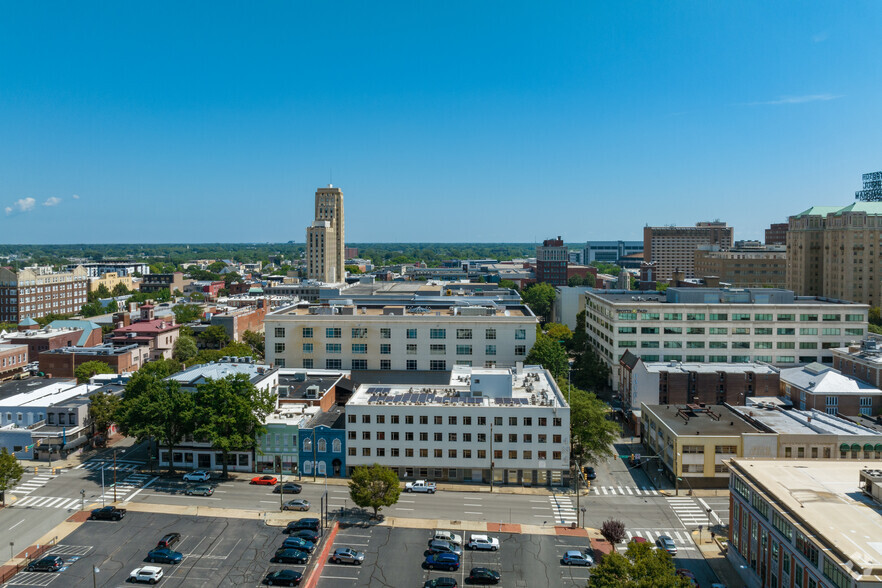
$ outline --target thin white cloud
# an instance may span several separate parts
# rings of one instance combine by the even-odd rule
[[[18,200],[10,206],[5,207],[5,212],[8,216],[14,212],[19,212],[24,213],[33,210],[36,203],[35,199],[31,197],[27,197]]]
[[[820,43],[826,41],[829,37],[829,32],[823,31],[812,35],[812,43]]]
[[[750,102],[745,104],[749,106],[772,105],[783,105],[802,104],[811,102],[830,101],[844,97],[844,95],[838,95],[826,93],[822,94],[816,94],[797,96],[784,96],[775,100]]]
[[[79,199],[80,197],[79,195],[75,194],[73,194],[72,197],[74,199]]]
[[[50,207],[56,206],[61,203],[61,198],[56,197],[52,196],[54,197],[49,197],[44,203],[43,201],[43,206]]]

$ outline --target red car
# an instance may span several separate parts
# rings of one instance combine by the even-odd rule
[[[262,485],[274,485],[277,483],[277,479],[272,476],[267,475],[263,476],[253,477],[250,482],[251,484]]]

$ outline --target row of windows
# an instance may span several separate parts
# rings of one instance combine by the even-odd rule
[[[473,336],[473,329],[465,328],[456,328],[455,333],[456,339],[463,340],[471,340]],[[447,339],[447,328],[430,328],[429,333],[429,339]],[[364,327],[352,327],[350,333],[352,339],[363,339],[368,337],[368,329]],[[325,338],[343,338],[343,329],[339,327],[326,327],[325,332]],[[314,327],[301,327],[301,337],[307,339],[315,337]],[[488,327],[484,332],[485,340],[497,340],[497,329]],[[391,328],[379,328],[379,334],[381,339],[391,339],[392,333]],[[418,339],[419,330],[415,328],[407,328],[406,333],[406,339]],[[527,329],[515,329],[515,340],[526,340]],[[274,327],[274,334],[275,338],[284,338],[286,333],[286,327]]]
[[[339,370],[343,369],[343,359],[325,359],[325,369],[332,370]],[[444,360],[430,360],[429,365],[429,371],[447,371],[447,362]],[[369,369],[367,359],[351,359],[351,370],[365,370]],[[409,371],[418,371],[420,363],[416,360],[406,360],[405,365],[405,369]],[[315,361],[311,358],[302,358],[302,368],[307,369],[315,369]],[[392,370],[391,360],[382,358],[379,362],[379,370]],[[286,359],[277,357],[274,361],[275,366],[281,368],[286,367]],[[496,361],[490,360],[485,360],[483,366],[485,368],[496,368]],[[472,366],[471,360],[456,360],[456,365],[465,366]]]
[[[488,424],[486,416],[471,417],[467,416],[447,415],[447,425],[457,426],[460,424],[464,426],[470,426],[474,424],[478,426],[484,426]],[[534,420],[539,427],[548,426],[549,419],[545,417],[532,417],[526,416],[522,417],[510,416],[508,420],[508,425],[513,427],[522,426],[528,427],[533,426]],[[387,415],[383,414],[376,414],[372,418],[371,414],[361,414],[361,423],[366,424],[373,422],[377,424],[385,424]],[[444,417],[440,415],[433,415],[432,420],[432,425],[444,425]],[[401,415],[393,414],[388,416],[390,424],[401,424]],[[505,421],[503,416],[494,416],[492,426],[502,426]],[[419,415],[419,425],[429,425],[429,415]],[[404,424],[414,424],[415,420],[414,415],[404,415]],[[554,416],[551,420],[552,426],[557,427],[562,426],[562,419]],[[358,422],[357,416],[353,414],[347,414],[347,423],[354,424]]]
[[[389,451],[389,457],[401,457],[412,458],[418,454],[419,458],[430,458],[429,448],[423,448],[416,450],[412,448],[406,448],[402,451],[396,447],[391,447]],[[487,459],[487,450],[474,450],[466,449],[461,451],[461,459],[475,459],[483,460]],[[386,448],[381,447],[377,448],[363,447],[360,452],[362,457],[386,457]],[[455,449],[447,449],[447,459],[460,459],[460,451]],[[520,459],[533,460],[533,452],[529,450],[522,450]],[[444,459],[444,450],[435,448],[432,452],[432,457],[439,459]],[[507,455],[508,460],[518,460],[518,450],[508,450]],[[503,459],[505,454],[504,450],[493,450],[493,459]],[[536,460],[547,460],[547,451],[536,451]],[[552,460],[562,460],[562,451],[552,451]],[[357,456],[358,452],[356,447],[348,447],[348,456]]]
[[[656,349],[661,347],[669,349],[673,348],[702,349],[706,348],[715,349],[751,349],[750,341],[734,341],[730,343],[725,341],[685,341],[669,340],[664,342],[643,340],[640,344],[640,348],[649,349]],[[796,341],[779,341],[775,343],[774,348],[781,349],[797,349]],[[754,341],[753,349],[773,349],[773,342],[766,341]],[[818,341],[803,341],[799,343],[798,349],[818,349]],[[617,343],[619,348],[637,348],[637,340],[621,340]],[[824,349],[839,347],[839,342],[825,342],[820,347]]]
[[[403,441],[411,441],[430,442],[429,433],[424,431],[419,432],[405,431]],[[473,442],[473,433],[459,433],[449,432],[447,436],[447,442],[454,443],[461,441],[465,443]],[[371,440],[372,436],[375,440],[384,441],[387,437],[387,431],[377,431],[373,432],[364,430],[361,435],[361,440]],[[532,444],[534,440],[534,434],[521,434],[520,443]],[[547,434],[539,434],[535,436],[537,444],[545,444],[549,442]],[[504,443],[506,438],[504,434],[493,433],[493,443]],[[390,431],[388,436],[391,441],[401,441],[400,431]],[[474,436],[477,443],[487,443],[487,433],[479,433]],[[444,442],[444,434],[440,432],[434,432],[431,441],[438,442]],[[512,433],[507,435],[507,443],[519,443],[518,434]],[[557,444],[562,443],[562,434],[553,434],[551,442]],[[346,437],[351,440],[358,440],[357,431],[349,430]]]
[[[430,355],[447,355],[447,348],[446,344],[430,344]],[[455,345],[456,355],[469,356],[473,354],[473,345]],[[368,354],[368,344],[352,343],[351,348],[351,354]],[[336,343],[325,343],[325,353],[338,354],[342,353],[342,344]],[[485,355],[492,356],[497,355],[497,345],[484,345]],[[406,352],[409,356],[418,354],[418,344],[406,344]],[[380,344],[380,355],[391,355],[391,344]],[[302,343],[302,353],[314,353],[314,343]],[[276,342],[274,346],[275,353],[283,353],[286,349],[286,342]],[[526,355],[526,345],[515,345],[515,355]]]
[[[864,336],[864,328],[824,328],[820,330],[820,334],[826,336],[840,336],[844,330],[844,335],[855,336]],[[664,327],[661,332],[667,335],[679,335],[684,334],[684,327]],[[704,335],[706,330],[704,327],[689,327],[685,329],[685,335]],[[799,335],[806,336],[815,336],[819,334],[819,328],[798,328]],[[648,335],[659,334],[661,330],[657,327],[640,327],[640,334]],[[629,326],[621,326],[617,328],[619,334],[637,334],[637,327]],[[753,335],[773,335],[773,328],[753,328]],[[739,335],[751,335],[751,328],[731,328],[732,334]],[[777,335],[795,335],[796,331],[792,328],[777,328]],[[719,328],[710,328],[710,334],[729,334],[729,329],[725,327]]]
[[[747,321],[751,320],[763,322],[776,320],[782,322],[796,322],[796,314],[778,314],[777,317],[768,313],[757,313],[752,315],[748,313],[696,313],[685,313],[686,321],[703,321],[707,320],[714,321]],[[661,320],[662,313],[643,312],[639,314],[639,319],[651,321]],[[663,321],[683,321],[684,313],[663,313]],[[638,313],[634,312],[617,312],[618,320],[638,320]],[[864,314],[845,314],[845,322],[860,322],[866,320]],[[799,322],[816,322],[819,318],[819,314],[799,314]],[[821,321],[842,321],[842,314],[821,314]]]
[[[722,355],[685,355],[685,362],[708,363],[743,363],[758,362],[788,364],[797,362],[796,356],[746,355],[734,355],[730,356]],[[644,362],[673,361],[684,361],[684,355],[665,355],[641,354],[640,357]],[[829,363],[827,358],[819,358],[816,356],[798,356],[799,363],[808,363],[821,361]]]

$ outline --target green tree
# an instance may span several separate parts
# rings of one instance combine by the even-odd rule
[[[561,344],[544,334],[539,333],[537,337],[536,341],[526,358],[525,363],[532,365],[541,365],[550,372],[556,378],[566,378],[569,366],[567,354],[564,348]]]
[[[570,344],[570,348],[577,353],[581,353],[586,349],[587,345],[586,320],[586,311],[583,310],[576,314],[576,326]]]
[[[168,456],[172,458],[175,448],[185,436],[193,433],[195,404],[193,393],[181,389],[178,381],[162,379],[153,374],[138,371],[127,384],[118,414],[118,423],[122,431],[127,435],[134,436],[139,442],[149,438],[155,438],[168,449]],[[173,458],[169,459],[169,474],[174,473]]]
[[[613,553],[607,555],[592,570],[587,587],[592,588],[688,588],[690,585],[688,580],[677,575],[674,563],[671,557],[666,551],[653,549],[650,544],[630,542],[625,554]]]
[[[572,452],[572,457],[580,467],[587,463],[594,464],[606,460],[615,455],[613,443],[618,439],[620,428],[618,424],[609,419],[609,407],[594,394],[570,385],[569,389],[565,382],[559,381],[559,386],[570,403],[570,417]]]
[[[198,334],[197,337],[198,342],[204,347],[211,349],[220,349],[229,343],[231,339],[226,332],[223,326],[217,325],[207,327],[203,332]]]
[[[595,390],[602,389],[608,385],[610,370],[605,361],[598,355],[594,349],[586,345],[582,351],[577,353],[576,357],[573,364],[572,381],[576,386],[591,390]]]
[[[263,359],[265,355],[265,334],[246,330],[243,334],[243,341],[251,347],[254,353],[254,358]]]
[[[401,491],[398,475],[392,469],[375,463],[371,467],[359,466],[355,468],[351,475],[349,484],[350,496],[354,503],[361,508],[373,508],[373,518],[377,517],[381,508],[397,504]]]
[[[106,299],[112,297],[112,293],[104,284],[100,284],[94,292],[96,293],[98,298]]]
[[[195,304],[178,304],[172,308],[172,312],[175,314],[176,322],[180,324],[183,324],[200,320],[202,314],[202,310],[200,306]]]
[[[661,292],[666,292],[667,288],[668,288],[669,284],[664,282],[659,281],[657,282],[656,283],[656,291]]]
[[[882,326],[882,310],[878,307],[870,307],[868,314],[868,322],[873,325]]]
[[[590,287],[594,287],[596,283],[596,279],[593,274],[589,273],[585,277],[577,276],[578,275],[571,276],[568,280],[568,286],[573,287],[586,286]]]
[[[501,288],[506,288],[516,290],[520,290],[515,282],[511,280],[506,280],[504,279],[499,281],[498,286]]]
[[[95,429],[95,433],[107,438],[107,430],[114,421],[115,423],[121,400],[120,396],[110,393],[98,392],[90,396],[89,413]]]
[[[536,284],[532,284],[523,291],[522,298],[543,323],[550,320],[552,308],[556,295],[554,287],[547,283],[540,283]]]
[[[175,359],[160,359],[148,362],[141,367],[139,372],[155,375],[158,378],[166,378],[180,371],[183,367],[182,362]]]
[[[74,374],[79,384],[88,382],[91,377],[98,374],[112,374],[116,372],[106,363],[99,361],[88,361],[75,368]]]
[[[184,363],[196,357],[198,350],[195,339],[192,336],[180,335],[175,342],[173,349],[173,358],[178,361]]]
[[[548,323],[543,327],[546,335],[553,340],[569,348],[573,333],[566,325],[558,323]]]
[[[212,272],[217,273],[221,271],[226,267],[226,263],[222,261],[218,260],[210,264],[207,268],[207,270]]]
[[[153,298],[156,302],[167,302],[171,300],[171,294],[168,288],[164,288],[152,294]]]
[[[89,302],[85,304],[81,307],[80,313],[83,317],[87,318],[102,315],[108,312],[100,302],[96,301],[94,302]]]
[[[24,473],[24,467],[21,465],[16,457],[8,452],[7,448],[3,447],[0,451],[0,495],[3,499],[3,506],[5,506],[5,492],[15,487],[21,479]]]
[[[361,274],[363,273],[359,267],[360,266],[354,265],[345,265],[345,267],[346,271],[353,275]]]
[[[223,457],[223,476],[228,477],[228,456],[231,451],[250,450],[256,448],[256,437],[265,432],[264,422],[267,415],[274,410],[276,396],[269,388],[259,389],[251,382],[247,374],[238,374],[215,380],[210,379],[203,384],[197,386],[196,399],[196,425],[195,436],[211,443],[213,449],[220,452]]]
[[[129,290],[124,283],[120,282],[114,286],[111,292],[114,297],[124,296],[129,294]]]

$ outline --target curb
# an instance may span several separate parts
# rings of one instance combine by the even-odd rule
[[[317,565],[312,571],[309,577],[303,585],[306,588],[315,588],[323,570],[328,560],[329,554],[339,527],[339,523],[335,521],[327,536],[326,541],[317,560]]]

